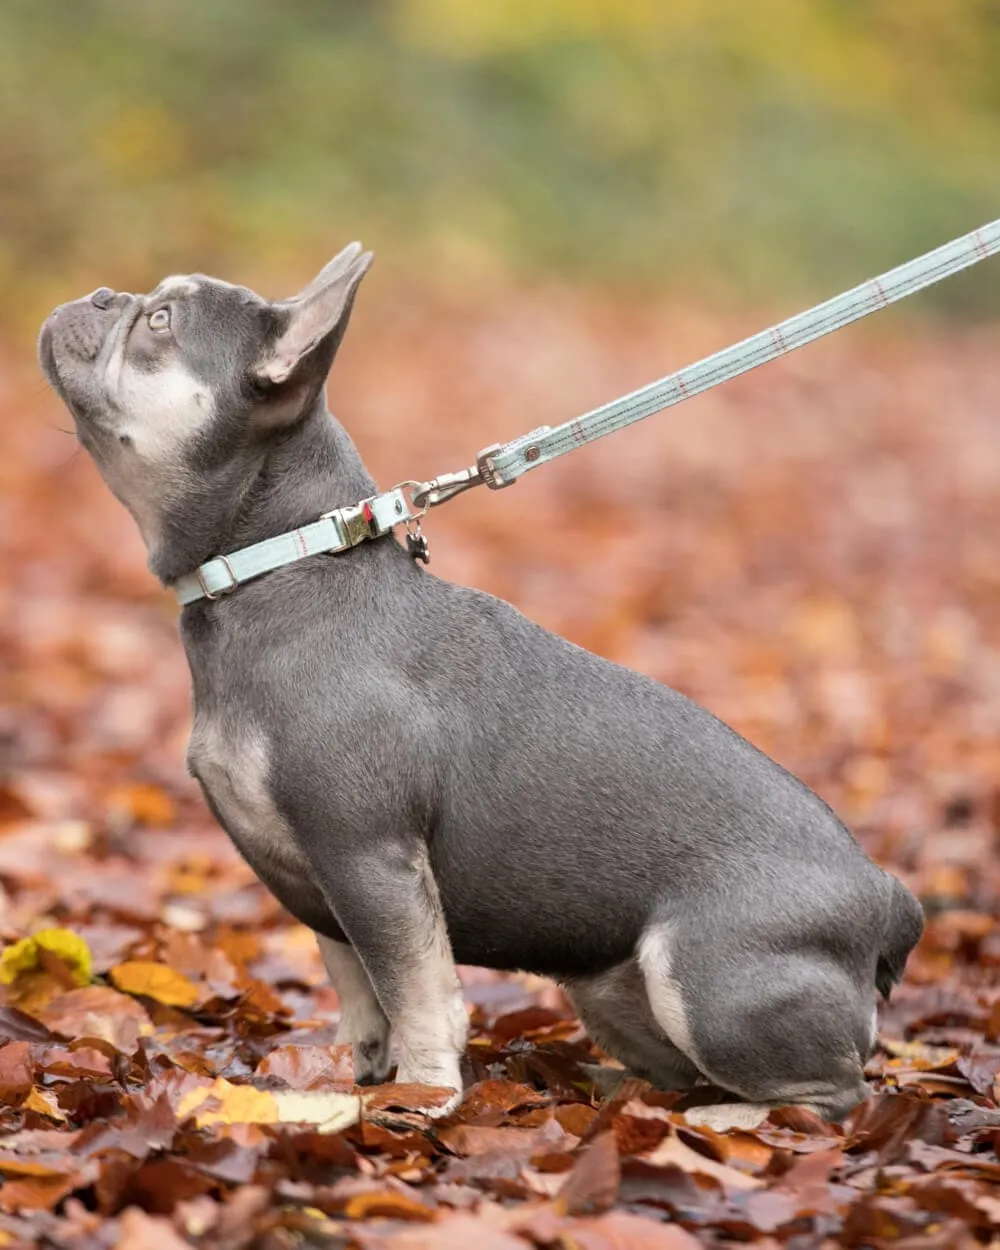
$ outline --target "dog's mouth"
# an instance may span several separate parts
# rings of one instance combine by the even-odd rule
[[[116,359],[134,319],[135,308],[131,305],[106,309],[95,306],[88,297],[58,306],[45,321],[40,332],[37,347],[39,363],[48,381],[78,418],[86,419],[89,412],[115,406],[111,390],[117,374]]]

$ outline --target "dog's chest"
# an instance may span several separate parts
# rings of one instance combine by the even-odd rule
[[[219,721],[196,716],[188,752],[188,766],[199,781],[216,818],[255,872],[290,911],[302,920],[304,911],[326,910],[321,895],[312,883],[313,873],[288,824],[275,805],[269,790],[269,753],[266,738],[254,728],[236,728]]]

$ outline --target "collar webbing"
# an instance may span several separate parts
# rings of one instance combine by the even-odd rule
[[[208,561],[173,583],[173,590],[182,606],[204,599],[211,600],[230,593],[243,584],[264,574],[312,555],[341,553],[367,540],[384,536],[397,524],[416,521],[425,509],[413,510],[400,486],[357,503],[325,513],[315,522]]]

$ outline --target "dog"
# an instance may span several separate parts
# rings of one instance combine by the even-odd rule
[[[358,1083],[384,1082],[396,1058],[398,1081],[448,1087],[457,1105],[468,1023],[455,963],[544,974],[562,984],[592,1039],[631,1073],[675,1091],[707,1079],[732,1096],[701,1119],[719,1125],[753,1122],[776,1105],[795,1104],[837,1121],[865,1097],[864,1065],[875,1044],[877,995],[889,995],[924,927],[921,906],[903,884],[874,864],[821,798],[712,715],[679,693],[555,637],[497,598],[437,579],[388,534],[340,554],[316,553],[183,609],[179,625],[194,685],[189,764],[216,819],[286,910],[314,931],[341,1005],[338,1040],[350,1043]],[[168,277],[147,296],[102,289],[53,310],[38,339],[42,371],[74,416],[78,438],[140,528],[154,576],[170,587],[209,559],[309,524],[322,514],[371,498],[377,489],[346,432],[326,409],[325,384],[371,256],[352,243],[294,298],[271,302],[245,288],[202,275]]]

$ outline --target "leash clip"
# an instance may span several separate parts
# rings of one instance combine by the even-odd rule
[[[478,467],[475,465],[459,471],[442,474],[435,478],[418,485],[412,496],[414,506],[426,510],[447,502],[458,495],[475,486],[480,485],[483,480]]]

